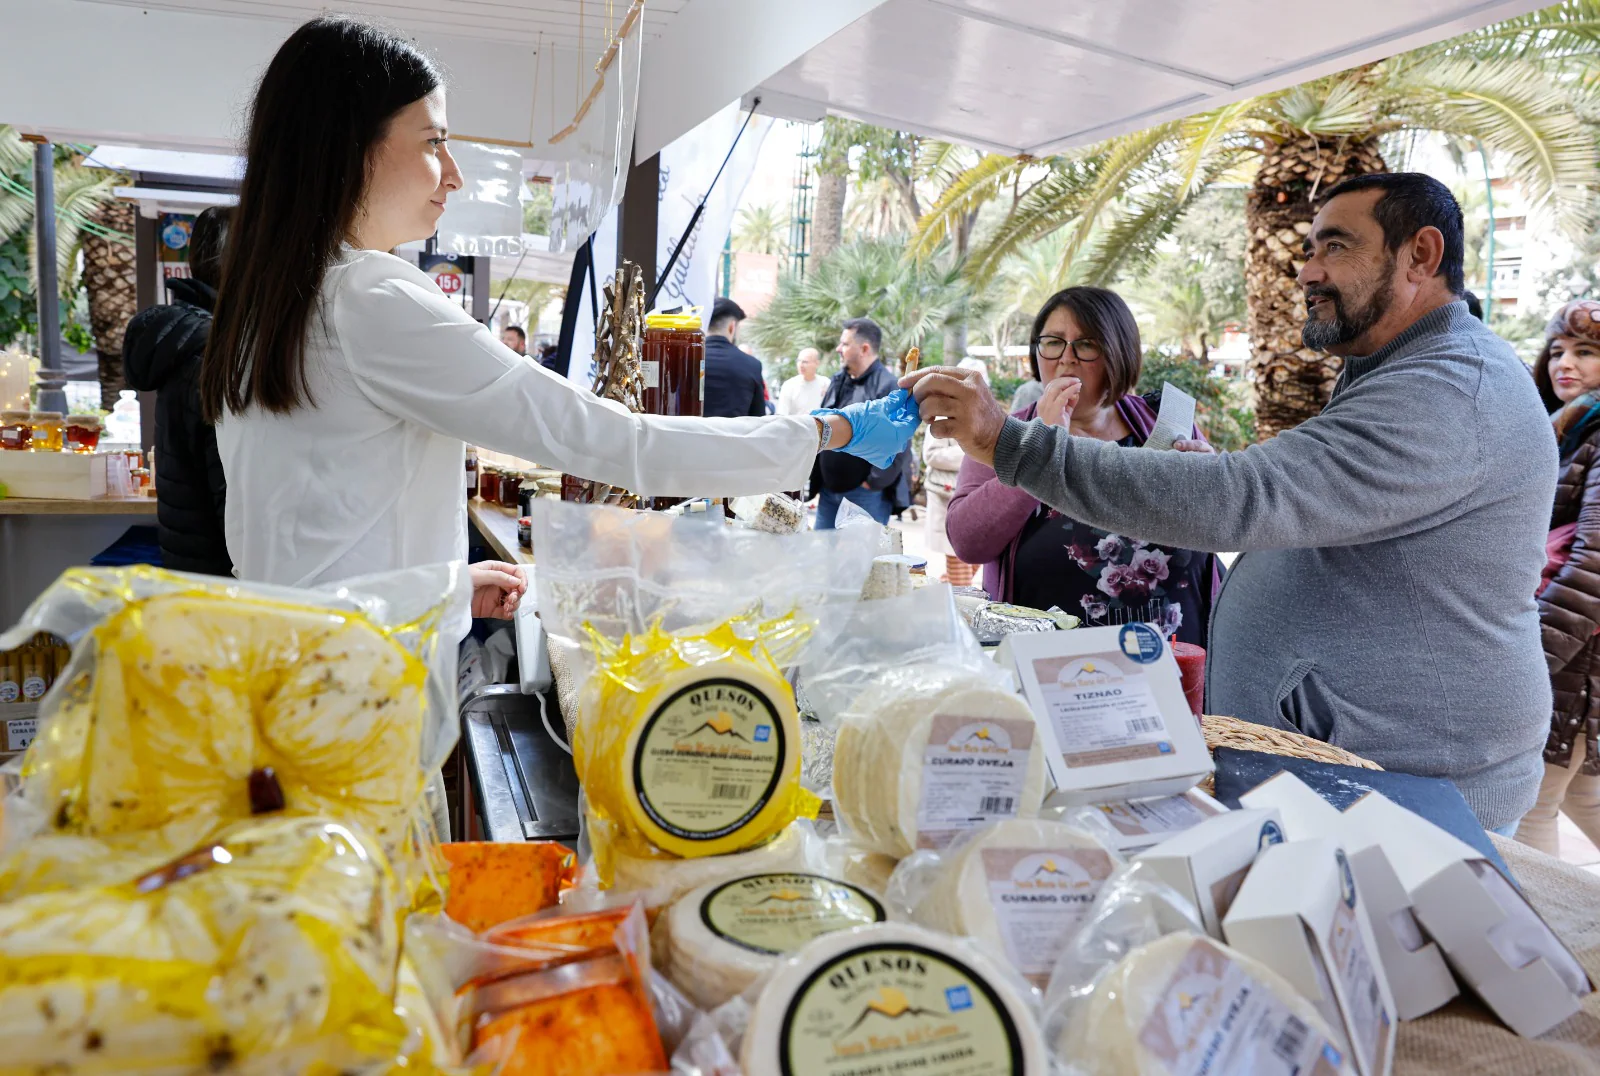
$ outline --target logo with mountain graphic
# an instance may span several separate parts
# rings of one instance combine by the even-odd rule
[[[704,721],[682,738],[680,742],[686,742],[699,736],[703,739],[729,739],[750,742],[748,738],[736,729],[734,718],[725,711],[718,711],[714,716]]]
[[[1096,687],[1122,683],[1124,679],[1123,671],[1113,662],[1101,657],[1086,657],[1070,661],[1062,667],[1055,680],[1059,686],[1070,688]]]
[[[1013,746],[1011,736],[1005,728],[993,721],[965,726],[957,730],[949,739],[948,746],[952,749],[970,752],[975,751],[983,753],[1007,753]]]
[[[1006,875],[1012,886],[1019,891],[1049,890],[1069,894],[1091,894],[1098,890],[1110,870],[1111,862],[1085,864],[1082,859],[1089,858],[1081,851],[1038,852],[1028,855],[1025,850],[984,849],[986,867],[991,861],[997,867],[1005,864],[1006,860],[1016,858]]]
[[[844,1030],[843,1035],[848,1036],[870,1020],[892,1023],[921,1016],[940,1017],[946,1015],[936,1010],[913,1005],[902,991],[892,986],[882,986],[875,997],[868,1002],[854,1023]]]

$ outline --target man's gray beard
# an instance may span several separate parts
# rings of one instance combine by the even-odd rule
[[[1325,321],[1308,316],[1302,330],[1302,338],[1303,346],[1320,351],[1325,351],[1348,340],[1345,323],[1336,316]]]
[[[1335,316],[1327,321],[1318,320],[1313,316],[1308,316],[1302,330],[1302,341],[1304,346],[1321,351],[1350,342],[1362,335],[1383,317],[1392,303],[1394,261],[1391,255],[1383,270],[1383,283],[1361,308],[1340,319],[1338,315],[1338,304],[1335,305]]]

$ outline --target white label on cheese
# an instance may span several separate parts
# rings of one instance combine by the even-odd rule
[[[1017,817],[1035,730],[1031,721],[1016,719],[984,719],[940,713],[933,718],[924,757],[922,786],[917,818],[919,848],[943,849],[961,832],[992,821]]]
[[[1165,835],[1189,829],[1216,813],[1215,809],[1185,795],[1176,795],[1157,799],[1118,802],[1098,805],[1109,821],[1121,834],[1128,836]]]
[[[21,692],[20,685],[14,680],[0,681],[0,703],[14,703],[19,700]]]
[[[6,750],[13,752],[27,749],[35,737],[37,730],[37,718],[12,718],[5,722],[6,744]]]
[[[999,924],[1008,960],[1028,979],[1043,989],[1063,949],[1089,911],[1114,865],[1105,851],[1081,848],[1055,850],[983,848],[981,855],[991,903]]]
[[[42,677],[32,676],[24,679],[22,686],[22,694],[24,699],[28,701],[36,701],[44,695],[47,687],[46,682]]]
[[[1213,1076],[1248,1073],[1252,1076],[1338,1076],[1342,1053],[1294,1013],[1267,988],[1207,940],[1196,940],[1172,977],[1160,1001],[1140,1031],[1139,1042],[1164,1063],[1171,1076]]]
[[[1116,653],[1071,657],[1036,658],[1034,666],[1046,710],[1068,767],[1088,767],[1172,754],[1174,748],[1148,678],[1141,669]]]
[[[1352,1048],[1363,1055],[1363,1071],[1377,1071],[1387,1045],[1387,1037],[1391,1033],[1392,1019],[1384,1005],[1374,965],[1361,934],[1355,909],[1341,899],[1336,912],[1329,945],[1346,1003],[1346,1022],[1353,1039]]]
[[[645,360],[640,362],[642,387],[646,389],[656,389],[660,387],[660,360]]]

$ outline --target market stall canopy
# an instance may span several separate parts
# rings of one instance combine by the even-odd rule
[[[331,10],[324,0],[0,0],[0,26],[6,27],[6,63],[0,66],[0,122],[62,141],[107,142],[179,149],[234,148],[255,82],[281,41],[300,23]],[[457,0],[441,5],[410,0],[347,0],[331,9],[376,18],[413,36],[445,66],[450,79],[450,120],[453,135],[526,147],[530,155],[549,162],[571,154],[571,143],[555,140],[591,94],[595,69],[630,10],[630,0]],[[640,16],[643,51],[638,135],[642,155],[649,155],[880,4],[874,0],[648,0]]]
[[[1358,0],[1312,7],[1273,0],[1119,0],[1095,2],[1056,0],[889,0],[753,88],[744,101],[761,98],[760,112],[786,118],[814,121],[827,112],[1007,154],[1045,155],[1136,130],[1389,56],[1546,6],[1548,0]],[[641,127],[647,111],[641,94]]]

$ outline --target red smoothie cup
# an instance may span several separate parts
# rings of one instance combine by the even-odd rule
[[[1180,641],[1172,641],[1171,646],[1179,668],[1183,690],[1192,712],[1199,719],[1204,705],[1206,650],[1200,646]]]

